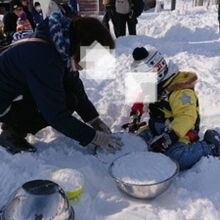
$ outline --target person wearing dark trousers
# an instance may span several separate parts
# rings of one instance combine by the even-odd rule
[[[28,133],[34,134],[41,129],[49,125],[65,135],[79,142],[82,146],[86,146],[91,143],[101,148],[112,151],[116,150],[120,148],[121,142],[111,134],[109,127],[101,120],[95,107],[89,99],[86,93],[82,82],[76,69],[77,64],[81,61],[79,52],[81,46],[89,46],[96,40],[102,45],[114,49],[114,41],[108,30],[95,18],[81,17],[71,19],[64,16],[59,12],[54,12],[45,20],[38,25],[34,38],[25,39],[10,46],[3,51],[0,55],[0,122],[2,122],[2,131],[0,135],[0,146],[2,146],[12,153],[17,153],[23,151],[29,151],[33,152],[37,149],[25,139]],[[82,121],[71,115],[74,111],[79,115]]]
[[[109,10],[106,6],[105,10],[105,14],[104,14],[102,22],[105,27],[109,30],[110,30],[109,21],[110,23],[111,17],[111,9]]]
[[[116,13],[115,17],[117,21],[117,37],[124,36],[126,35],[126,23],[128,27],[128,31],[129,35],[136,35],[136,26],[138,22],[137,23],[137,18],[135,17],[131,14],[122,14]]]
[[[136,26],[138,22],[137,18],[141,13],[143,11],[144,5],[143,1],[135,0],[113,0],[109,2],[109,7],[111,10],[111,18],[113,21],[114,28],[116,37],[125,36],[126,34],[126,26],[128,26],[128,29],[129,35],[136,35]],[[106,20],[108,20],[110,16],[106,15]]]
[[[114,12],[114,8],[112,6],[113,3],[112,2],[114,1],[110,0],[103,0],[103,4],[105,8],[105,14],[104,14],[102,22],[105,27],[109,30],[110,29],[109,27],[109,23]]]
[[[112,22],[114,31],[116,36],[117,36],[116,23],[118,21],[114,20],[116,19],[114,15],[115,15],[115,13],[114,0],[103,0],[103,4],[105,8],[105,12],[102,22],[105,27],[109,30],[110,30],[109,22],[111,21]]]

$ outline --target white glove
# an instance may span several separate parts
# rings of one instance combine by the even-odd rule
[[[113,153],[118,150],[120,150],[123,144],[121,140],[121,138],[112,136],[111,134],[108,134],[104,132],[98,131],[96,131],[96,134],[94,138],[91,143],[96,145],[96,146],[108,151],[112,153]]]
[[[98,131],[102,131],[108,134],[111,134],[111,131],[109,127],[98,117],[92,120],[93,121],[88,122],[94,129]]]

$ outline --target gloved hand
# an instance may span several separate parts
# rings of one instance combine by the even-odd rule
[[[98,131],[102,131],[108,134],[111,134],[111,131],[109,127],[98,117],[92,120],[93,121],[88,122],[94,129]]]
[[[167,150],[170,145],[174,143],[178,140],[178,136],[176,135],[174,131],[170,130],[172,131],[164,132],[164,133],[160,135],[155,137],[150,144],[149,149],[150,151],[163,153]]]
[[[112,153],[113,153],[118,150],[120,150],[123,144],[121,140],[121,138],[113,136],[113,135],[105,133],[106,132],[96,131],[96,134],[94,138],[91,143],[96,145],[96,146],[101,148]]]

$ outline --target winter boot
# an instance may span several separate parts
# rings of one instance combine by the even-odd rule
[[[204,141],[211,145],[212,149],[213,156],[220,156],[220,132],[219,134],[216,130],[212,130],[210,129],[206,131],[204,135]]]
[[[31,152],[35,152],[36,150],[36,148],[29,143],[27,142],[25,138],[27,134],[17,132],[17,131],[8,125],[7,125],[3,123],[2,126],[2,131],[0,135],[0,146],[4,147],[9,152],[13,154],[15,154],[24,151]]]

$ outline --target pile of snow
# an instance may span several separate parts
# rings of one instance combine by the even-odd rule
[[[115,161],[112,167],[112,173],[115,178],[125,183],[137,185],[152,184],[158,183],[168,179],[176,173],[177,167],[175,163],[168,157],[164,155],[159,153],[145,152],[137,152],[135,153],[131,153],[125,156],[123,156]]]
[[[41,131],[35,136],[30,136],[29,141],[37,147],[38,152],[13,155],[8,154],[4,149],[0,147],[0,174],[1,178],[0,185],[0,207],[6,203],[11,193],[26,182],[35,179],[48,179],[49,174],[55,170],[68,168],[78,170],[85,178],[84,191],[77,203],[73,204],[77,220],[122,220],[126,219],[139,220],[165,220],[169,219],[176,220],[220,220],[220,159],[211,157],[202,159],[191,169],[181,173],[172,186],[163,194],[152,201],[140,201],[129,198],[120,192],[109,175],[105,165],[94,155],[88,154],[79,144],[48,127]],[[117,39],[117,66],[115,71],[116,79],[99,82],[88,80],[82,72],[83,81],[90,97],[98,109],[102,118],[116,131],[120,131],[122,124],[127,122],[129,115],[129,106],[124,101],[123,73],[128,70],[131,59],[131,52],[134,47],[147,45],[158,48],[165,56],[166,60],[170,59],[178,64],[179,68],[185,70],[192,70],[198,74],[199,79],[196,90],[200,99],[201,127],[201,138],[206,128],[220,128],[220,43],[218,30],[217,11],[216,6],[207,10],[200,8],[187,11],[152,13],[143,14],[139,19],[138,32],[141,36],[133,36]],[[130,143],[136,148],[140,144],[135,144],[137,140],[133,139]]]

